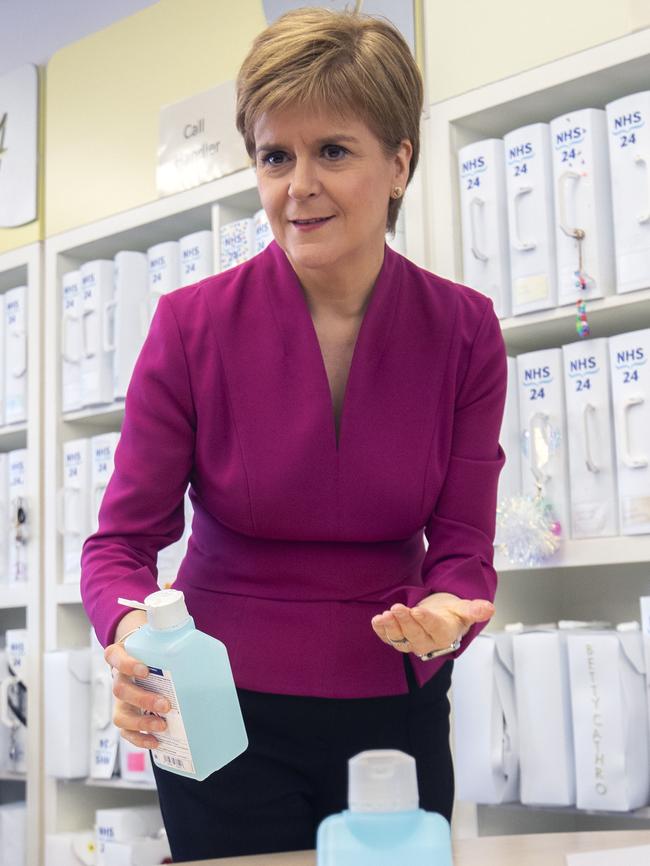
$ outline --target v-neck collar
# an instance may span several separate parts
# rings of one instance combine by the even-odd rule
[[[363,387],[363,380],[379,363],[391,330],[401,283],[400,257],[385,244],[383,262],[366,307],[356,339],[341,408],[338,443],[336,439],[336,429],[333,404],[327,372],[318,337],[302,286],[284,251],[274,240],[264,251],[272,275],[267,284],[269,301],[282,335],[285,356],[300,364],[308,364],[307,371],[316,387],[316,399],[326,401],[331,434],[328,438],[336,455],[340,454],[348,428],[349,418],[357,389]]]

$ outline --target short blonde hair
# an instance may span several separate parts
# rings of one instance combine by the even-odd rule
[[[256,122],[265,112],[295,106],[317,106],[340,114],[361,118],[378,138],[387,156],[395,155],[402,139],[409,139],[413,148],[407,185],[418,163],[420,140],[419,126],[423,102],[423,87],[421,75],[408,45],[398,30],[387,20],[353,12],[336,12],[322,8],[303,8],[286,13],[256,37],[237,77],[236,125],[244,139],[248,154],[253,158],[255,153],[254,128]],[[402,199],[389,199],[386,230],[394,232]]]

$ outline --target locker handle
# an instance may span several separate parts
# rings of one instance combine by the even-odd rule
[[[108,668],[105,672],[96,672],[92,680],[92,722],[94,727],[99,730],[103,729],[112,721],[112,682]]]
[[[647,458],[643,457],[636,458],[630,454],[630,444],[628,420],[629,412],[634,406],[642,404],[645,402],[644,398],[639,396],[631,396],[623,403],[621,417],[622,442],[624,451],[622,459],[625,466],[631,469],[645,468],[648,464]]]
[[[550,455],[550,442],[549,417],[546,413],[538,412],[530,418],[530,456],[531,470],[537,484],[541,485],[550,480],[550,476],[544,470],[548,464]]]
[[[7,676],[0,684],[0,722],[10,729],[15,729],[19,726],[19,722],[14,715],[10,712],[9,705],[9,688],[20,681],[17,676]]]
[[[114,312],[117,306],[117,301],[111,300],[106,303],[104,307],[103,327],[102,338],[103,352],[109,352],[114,351],[116,347],[115,334],[115,329],[116,325]],[[109,333],[109,329],[111,322],[113,326],[112,341]]]
[[[68,325],[74,322],[80,322],[80,317],[70,311],[66,311],[63,315],[62,322],[62,356],[64,361],[73,364],[79,364],[81,360],[81,354],[75,357],[68,352],[68,347],[69,343],[68,336]]]
[[[566,188],[568,180],[580,180],[581,175],[577,172],[570,170],[562,173],[558,179],[558,184],[557,195],[559,211],[559,226],[564,233],[571,237],[584,237],[584,231],[578,228],[572,228],[568,226],[566,192]]]
[[[513,221],[513,232],[514,236],[512,240],[512,244],[514,248],[521,251],[525,251],[535,249],[537,245],[537,241],[522,241],[520,235],[519,208],[518,203],[525,194],[532,192],[533,186],[520,186],[514,194],[512,203]]]
[[[637,154],[635,157],[635,162],[640,165],[644,164],[646,168],[646,181],[647,195],[646,210],[639,215],[638,219],[639,223],[643,223],[650,222],[650,160],[645,154]]]
[[[480,250],[477,245],[477,236],[476,213],[477,208],[484,208],[485,200],[475,195],[470,202],[470,217],[471,239],[471,250],[475,258],[484,262],[488,261],[488,256]]]
[[[585,460],[587,468],[590,472],[595,473],[600,472],[600,468],[592,457],[589,417],[595,418],[596,412],[596,408],[592,403],[588,403],[584,406],[583,413],[583,426],[584,438]]]

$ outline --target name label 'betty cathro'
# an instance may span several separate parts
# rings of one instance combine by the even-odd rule
[[[600,795],[605,795],[608,791],[605,772],[605,756],[602,750],[603,732],[603,718],[599,708],[601,702],[596,667],[595,651],[593,645],[586,643],[586,653],[592,715],[592,739],[594,747],[594,773],[595,791]]]

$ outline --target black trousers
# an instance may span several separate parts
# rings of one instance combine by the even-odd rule
[[[409,694],[377,698],[339,699],[280,695],[238,690],[250,744],[248,750],[201,783],[154,767],[161,808],[173,858],[176,862],[315,848],[317,826],[327,815],[347,809],[347,759],[366,749],[399,749],[415,757],[421,808],[451,817],[454,794],[453,768],[449,743],[449,703],[447,697],[453,664],[450,659],[424,687],[419,689],[405,655]]]

